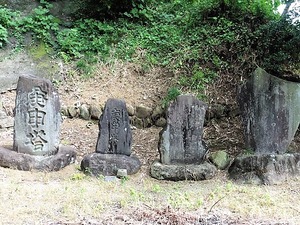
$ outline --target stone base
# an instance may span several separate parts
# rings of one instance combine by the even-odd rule
[[[295,154],[273,155],[257,155],[245,156],[236,158],[228,170],[230,178],[240,183],[263,184],[271,185],[281,183],[285,181],[290,177],[296,176],[300,176],[300,153]]]
[[[92,153],[87,155],[83,158],[83,159],[81,163],[81,169],[86,172],[89,173],[94,176],[104,175],[105,176],[116,176],[119,169],[125,169],[127,170],[127,174],[130,175],[137,173],[141,166],[141,164],[138,158],[134,156],[129,156],[118,154],[108,154],[96,153]]]
[[[73,147],[67,146],[61,146],[58,151],[55,155],[45,157],[41,156],[33,156],[28,154],[20,153],[4,148],[0,146],[0,166],[3,167],[27,171],[35,170],[40,171],[47,171],[45,172],[53,171],[57,171],[61,169],[74,162],[76,158],[76,153]]]
[[[214,165],[210,164],[207,162],[205,162],[201,164],[191,164],[183,165],[185,164],[177,165],[168,165],[160,163],[158,160],[155,160],[151,166],[150,171],[152,177],[161,180],[170,180],[174,181],[187,180],[205,180],[210,179],[214,177],[217,171],[216,167]]]

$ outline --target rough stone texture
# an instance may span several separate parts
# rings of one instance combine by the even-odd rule
[[[80,118],[84,119],[85,120],[89,120],[91,118],[89,110],[89,106],[85,104],[84,104],[79,107],[80,113]]]
[[[229,164],[230,162],[230,158],[228,154],[224,151],[216,151],[218,152],[214,152],[210,154],[209,159],[217,168],[222,170],[226,168]]]
[[[135,114],[135,109],[132,105],[126,104],[126,106],[128,113],[129,116],[134,116]]]
[[[73,106],[69,107],[68,108],[68,112],[71,118],[75,118],[76,117],[79,115],[79,109]]]
[[[137,106],[135,112],[135,114],[137,117],[142,119],[150,117],[152,113],[152,109],[148,107],[144,106]]]
[[[174,181],[187,180],[203,180],[210,179],[214,177],[217,171],[216,167],[206,162],[203,163],[198,165],[191,164],[183,165],[166,165],[161,163],[157,160],[156,159],[151,166],[150,170],[151,176],[157,179],[162,180],[170,180]]]
[[[123,100],[113,99],[108,99],[105,106],[104,111],[100,119],[99,124],[99,133],[97,145],[96,150],[97,153],[110,154],[121,154],[125,155],[130,156],[131,152],[132,138],[132,133],[129,122],[129,117],[126,109],[126,105]]]
[[[45,79],[32,76],[20,76],[18,83],[16,100],[14,132],[14,145],[13,149],[17,152],[21,153],[25,153],[33,155],[48,156],[56,154],[58,150],[61,119],[59,97],[51,82]]]
[[[290,177],[296,176],[300,176],[300,153],[294,154],[272,155],[257,155],[245,156],[236,158],[228,170],[230,178],[238,182],[242,183],[263,184],[267,184],[271,185],[274,184],[278,184],[285,181]]]
[[[269,74],[260,68],[257,68],[247,83],[241,87],[239,95],[239,104],[241,108],[245,130],[245,139],[247,148],[252,149],[257,154],[280,154],[285,153],[294,136],[300,121],[300,91],[299,84],[280,79]]]
[[[142,119],[135,116],[132,116],[130,119],[130,124],[137,128],[141,129],[145,128],[150,127],[153,125],[152,120],[150,118],[146,118]]]
[[[130,175],[137,173],[141,166],[139,159],[134,156],[129,157],[129,156],[117,154],[108,154],[92,153],[87,155],[83,158],[83,159],[81,163],[81,169],[86,172],[89,173],[94,176],[104,175],[105,176],[116,176],[119,169],[126,169],[129,176]]]
[[[98,108],[96,105],[91,105],[90,108],[91,119],[99,120],[102,113],[100,105]]]
[[[68,110],[68,108],[64,106],[62,106],[61,109],[61,114],[66,117],[69,117],[70,116]]]
[[[155,121],[161,117],[164,117],[165,115],[165,109],[160,105],[159,105],[155,107],[152,113],[151,118]]]
[[[203,162],[205,155],[207,151],[202,140],[204,119],[207,106],[205,103],[200,101],[193,96],[185,95],[181,95],[173,102],[170,105],[167,112],[167,125],[164,130],[160,133],[160,140],[159,147],[161,162],[164,164],[174,164],[178,163],[191,164],[198,164]]]
[[[63,146],[59,147],[57,154],[50,156],[46,157],[38,156],[33,156],[28,154],[18,153],[14,151],[4,148],[0,146],[0,166],[15,169],[27,171],[35,170],[48,172],[51,171],[57,171],[74,162],[76,158],[76,151],[72,147],[68,146]]]
[[[117,173],[117,177],[119,178],[123,178],[128,176],[127,170],[125,169],[118,169]]]
[[[166,119],[162,117],[160,118],[155,121],[155,125],[159,127],[165,127],[167,123]]]

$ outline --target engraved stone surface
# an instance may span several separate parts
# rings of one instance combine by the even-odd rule
[[[123,100],[113,99],[108,99],[105,106],[103,113],[99,121],[99,135],[96,150],[97,153],[110,154],[121,154],[125,155],[130,156],[131,152],[132,138],[132,133],[129,122],[129,117],[126,109],[126,105]]]
[[[246,147],[252,150],[257,154],[282,154],[286,152],[289,145],[293,139],[299,125],[300,119],[300,84],[280,79],[269,74],[260,68],[257,68],[245,85],[242,86],[239,95],[239,103],[242,112],[245,131],[245,135]]]
[[[157,179],[162,180],[162,179],[175,181],[186,180],[201,180],[210,179],[215,175],[217,170],[215,166],[207,162],[205,162],[207,151],[206,145],[202,139],[203,131],[203,127],[207,106],[204,102],[200,101],[193,96],[187,95],[182,95],[177,97],[175,101],[170,104],[167,111],[167,123],[164,129],[160,133],[160,138],[158,146],[160,154],[160,161],[156,160],[151,164],[150,171],[151,176]]]
[[[100,175],[109,176],[117,176],[118,170],[123,169],[127,170],[128,174],[132,174],[137,173],[141,166],[141,163],[138,158],[131,154],[132,136],[132,132],[129,123],[129,118],[125,103],[123,100],[113,99],[107,99],[103,113],[99,121],[99,133],[96,152],[85,155],[81,163],[81,169],[91,175],[96,176]]]
[[[160,150],[161,163],[166,164],[176,164],[180,163],[189,164],[198,164],[203,162],[207,150],[203,141],[202,142],[203,127],[207,105],[201,101],[192,96],[187,95],[177,96],[177,99],[172,103],[170,105],[167,112],[167,125],[160,135],[159,152]]]
[[[22,153],[26,153],[31,155],[48,156],[56,154],[58,150],[60,126],[61,122],[60,107],[59,97],[51,82],[49,80],[32,76],[20,76],[18,83],[16,100],[14,132],[14,144],[13,149],[17,152]]]

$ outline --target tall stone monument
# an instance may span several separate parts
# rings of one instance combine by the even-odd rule
[[[287,154],[288,148],[294,137],[299,125],[300,119],[300,84],[284,80],[276,77],[269,74],[261,68],[257,68],[253,73],[248,81],[240,88],[238,101],[242,112],[242,119],[244,126],[245,142],[247,150],[252,150],[253,154],[241,156],[236,158],[231,165],[228,171],[231,178],[238,181],[246,183],[269,184],[279,183],[286,180],[290,176],[300,175],[300,153]]]
[[[20,76],[18,81],[15,105],[14,130],[14,136],[13,151],[0,147],[0,166],[2,166],[24,170],[41,170],[45,171],[58,170],[68,165],[74,161],[76,157],[76,151],[71,147],[63,146],[59,146],[59,138],[61,121],[60,108],[60,104],[58,94],[49,80],[33,76]]]
[[[115,176],[119,170],[127,170],[128,175],[138,172],[141,166],[141,164],[138,158],[131,154],[132,138],[132,134],[129,122],[129,118],[125,103],[123,100],[113,99],[108,99],[105,105],[104,111],[99,120],[99,134],[95,153],[88,154],[82,159],[81,166],[82,170],[90,172],[93,175]]]
[[[282,154],[286,152],[288,147],[293,139],[300,122],[300,84],[298,83],[287,81],[276,77],[269,74],[261,68],[257,68],[250,78],[241,88],[239,94],[239,103],[242,113],[245,132],[245,137],[246,147],[252,150],[257,154]]]
[[[21,76],[18,83],[15,107],[14,143],[13,147],[16,152],[25,153],[32,155],[49,156],[57,153],[59,145],[59,137],[61,121],[59,97],[53,86],[49,80],[38,78],[31,76]]]
[[[207,106],[204,102],[200,101],[193,96],[183,95],[178,97],[175,101],[171,103],[167,111],[167,124],[160,134],[159,148],[160,156],[160,161],[155,161],[151,166],[151,174],[154,178],[172,180],[182,180],[189,179],[198,180],[209,179],[214,175],[216,168],[212,165],[206,162],[205,161],[205,156],[207,152],[207,149],[203,140],[202,141],[204,119]]]
[[[104,154],[121,154],[129,156],[131,155],[132,136],[132,132],[130,127],[129,118],[127,111],[125,102],[121,100],[115,99],[108,99],[105,106],[104,111],[99,123],[99,135],[97,143],[96,152]]]

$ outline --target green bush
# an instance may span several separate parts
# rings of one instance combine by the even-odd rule
[[[260,62],[261,66],[269,72],[275,75],[280,75],[287,72],[286,69],[299,70],[300,54],[300,23],[294,23],[288,19],[282,19],[280,20],[271,21],[265,25],[261,26],[261,27],[257,32],[257,47],[256,49],[258,57],[258,61]]]
[[[77,15],[74,15],[76,19],[83,18],[91,18],[96,19],[101,21],[109,19],[114,19],[119,18],[124,16],[124,13],[129,13],[130,11],[134,12],[135,10],[139,10],[143,8],[146,4],[146,0],[91,0],[81,1],[77,0],[72,4],[77,4],[78,9]]]
[[[6,28],[4,28],[0,23],[0,48],[2,48],[4,44],[8,41],[8,33]]]

